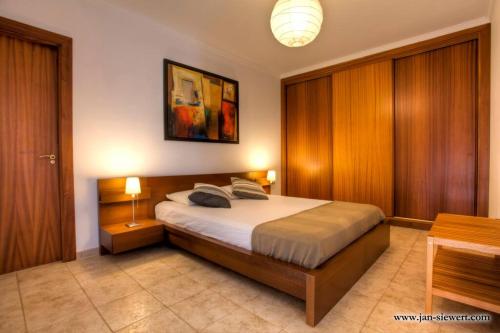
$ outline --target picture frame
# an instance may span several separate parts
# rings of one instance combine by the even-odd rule
[[[238,81],[213,73],[167,59],[164,59],[164,140],[239,144],[239,86]]]

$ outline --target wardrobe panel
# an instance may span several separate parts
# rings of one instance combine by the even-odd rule
[[[338,200],[374,204],[381,208],[387,216],[393,216],[393,79],[392,60],[382,62],[360,66],[332,74],[333,76],[333,199]]]
[[[477,82],[477,51],[476,40],[396,60],[395,65],[395,210],[396,216],[428,220],[433,220],[439,212],[475,215],[476,144]]]
[[[321,199],[331,199],[332,169],[331,95],[331,77],[328,76],[287,86],[286,91],[287,114],[286,123],[287,131],[286,135],[287,149],[286,153],[287,159],[287,168],[286,172],[287,182],[286,194],[292,196]]]

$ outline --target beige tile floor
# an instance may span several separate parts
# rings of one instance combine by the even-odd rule
[[[397,322],[393,320],[394,313],[419,313],[423,311],[425,284],[425,232],[410,229],[391,227],[391,246],[372,267],[330,312],[315,329],[304,324],[304,302],[261,285],[181,251],[162,247],[149,248],[117,256],[91,257],[67,263],[56,263],[0,276],[0,332],[180,332],[276,332],[280,333],[311,332],[361,332],[365,333],[408,332],[500,332],[500,316],[493,315],[493,322],[484,324],[425,324]],[[475,313],[484,311],[435,297],[435,312]]]

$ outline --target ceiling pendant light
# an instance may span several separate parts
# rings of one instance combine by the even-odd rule
[[[323,18],[323,12],[319,0],[278,0],[275,5],[272,12],[270,21],[272,33],[279,42],[288,47],[299,47],[307,45],[316,38],[320,31]]]

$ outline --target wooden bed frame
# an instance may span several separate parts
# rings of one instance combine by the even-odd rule
[[[282,291],[305,301],[306,307],[306,323],[311,326],[315,326],[356,282],[388,247],[390,242],[389,226],[384,220],[320,266],[315,269],[308,269],[249,251],[178,227],[172,224],[165,223],[166,239],[172,244],[240,274]],[[253,180],[265,178],[266,171],[257,171],[253,172],[155,177],[141,177],[142,192],[136,212],[138,218],[155,218],[154,206],[165,199],[165,193],[192,189],[195,182],[204,182],[221,186],[230,184],[230,177],[234,176]],[[104,224],[128,222],[131,217],[130,198],[124,195],[125,177],[98,180],[99,202],[99,224]]]

